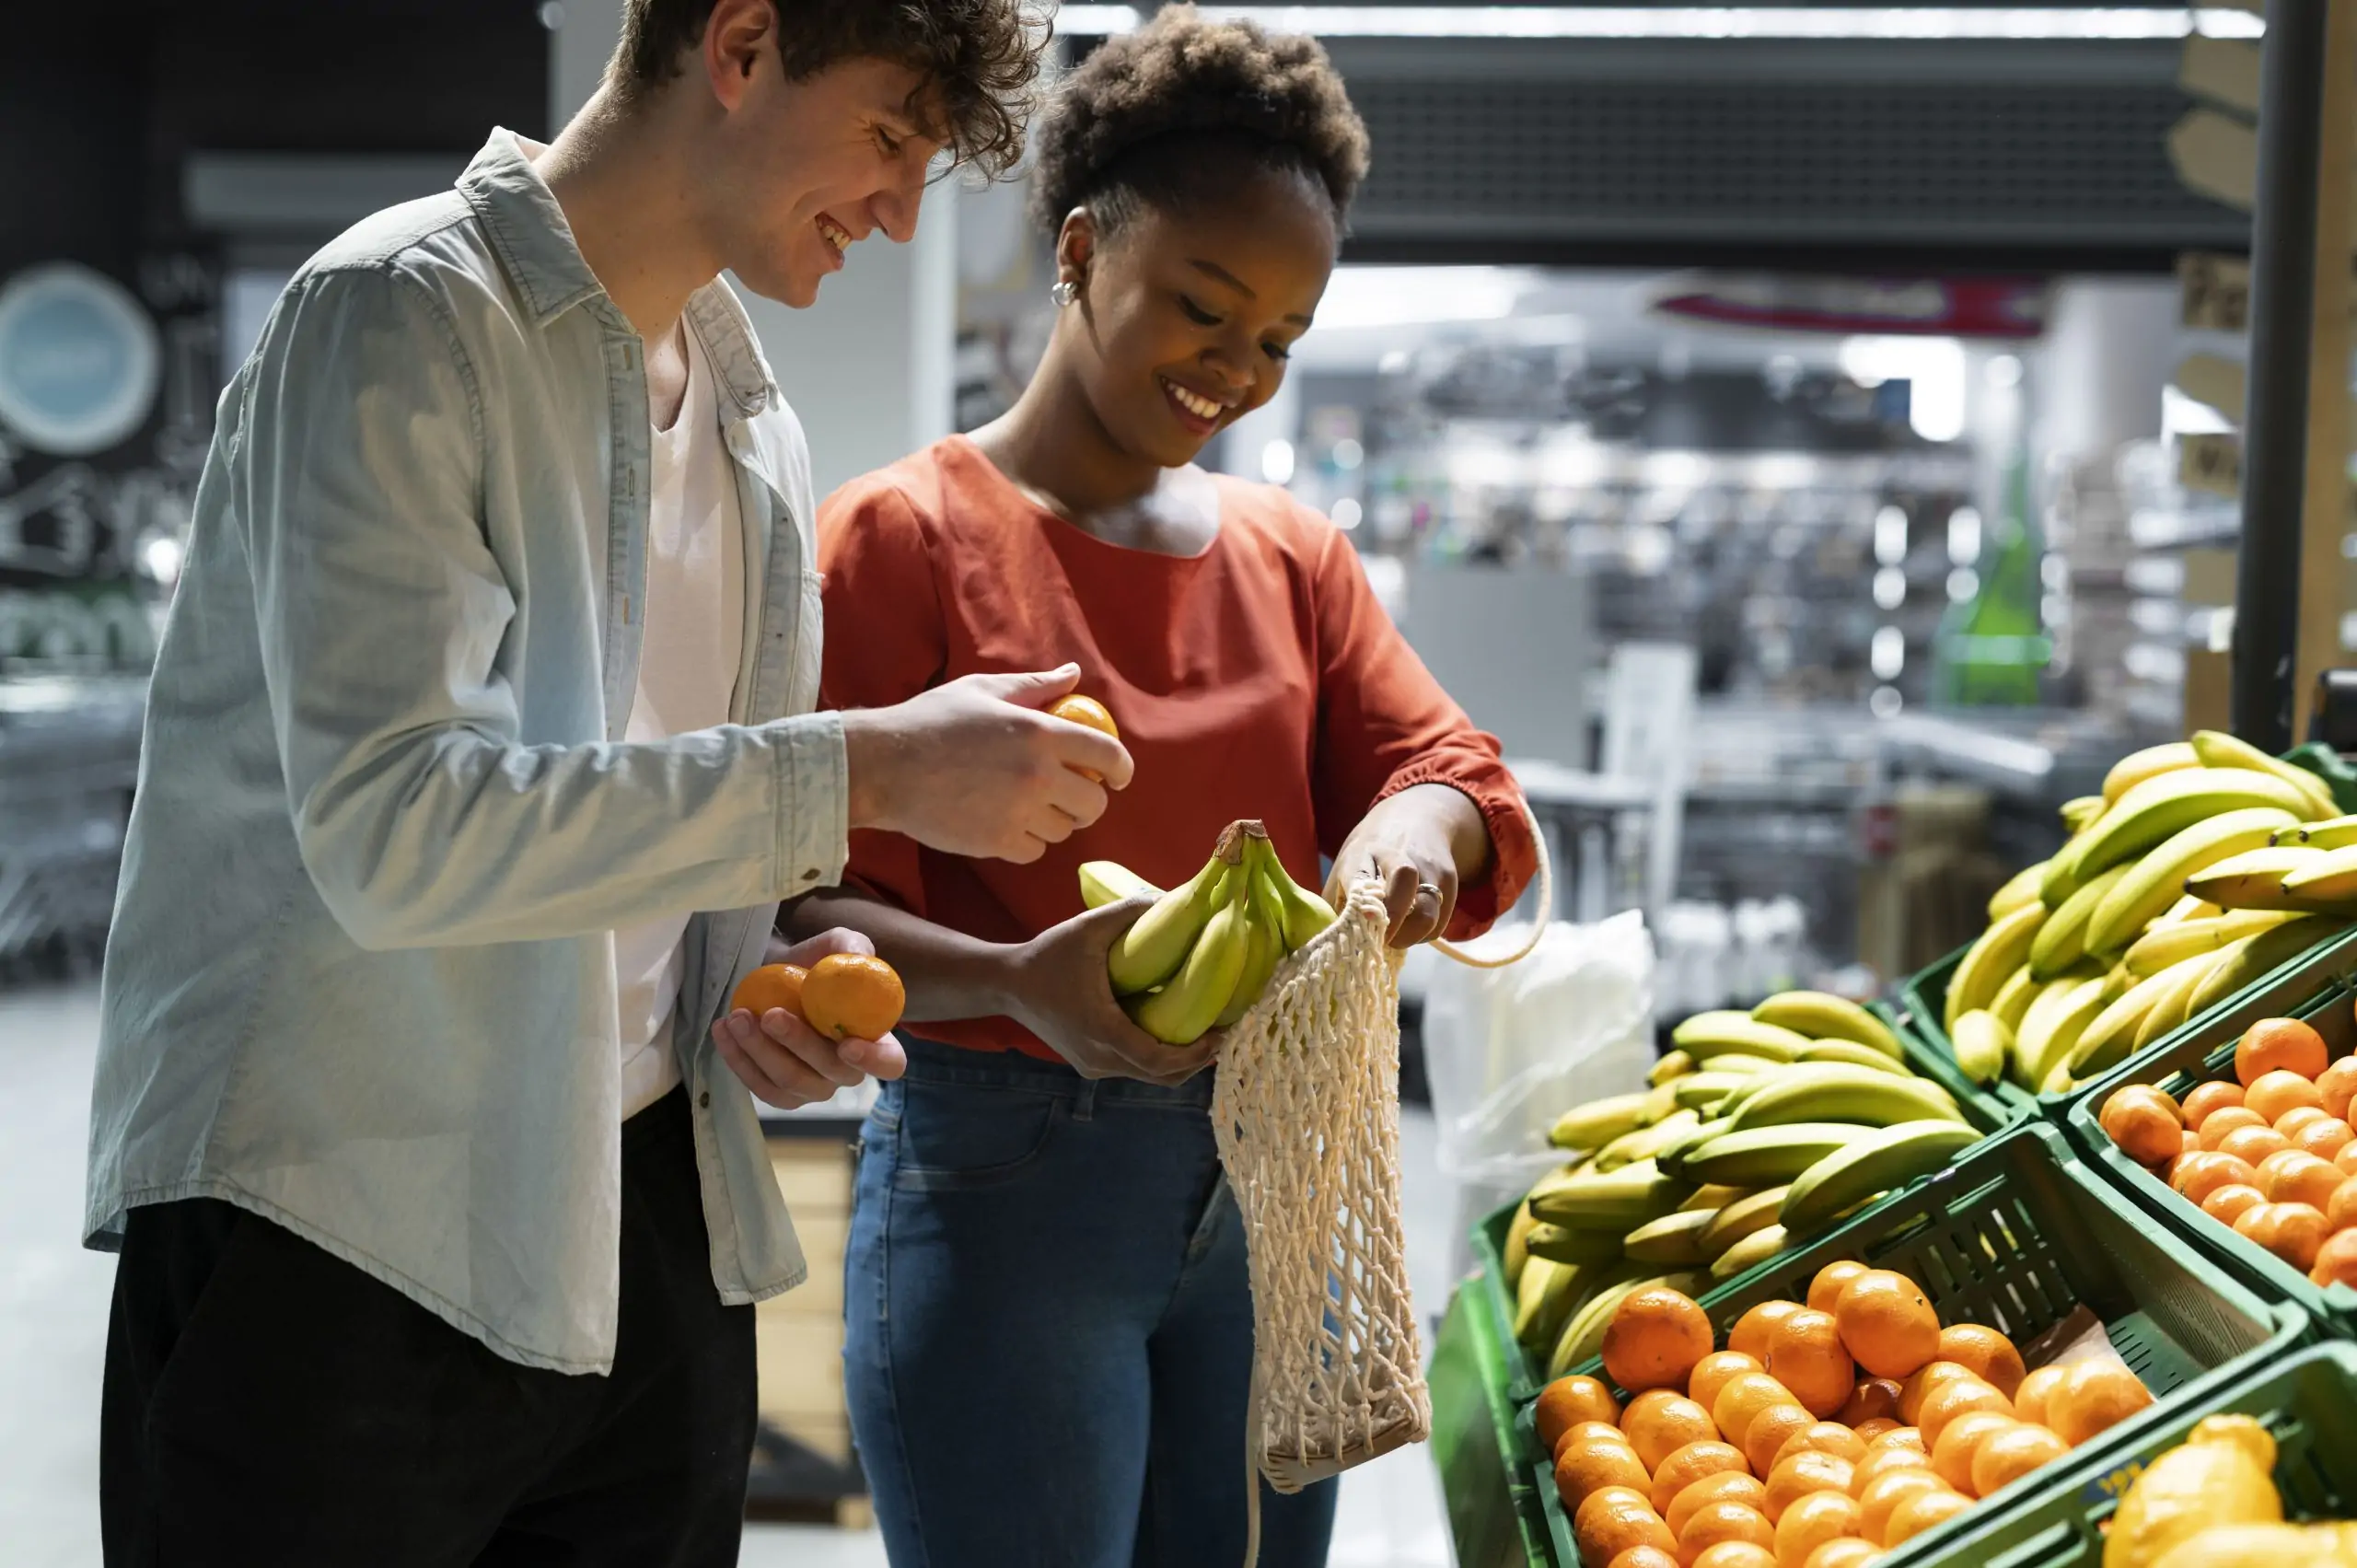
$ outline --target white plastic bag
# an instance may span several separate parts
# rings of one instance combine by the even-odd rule
[[[1425,1063],[1437,1127],[1438,1162],[1443,1172],[1465,1189],[1519,1193],[1563,1157],[1547,1144],[1547,1131],[1563,1111],[1584,1101],[1643,1087],[1653,1063],[1654,947],[1640,912],[1631,911],[1588,927],[1556,922],[1528,958],[1508,969],[1482,970],[1445,964],[1433,975],[1422,1023]],[[1482,943],[1518,944],[1525,932],[1499,931]]]

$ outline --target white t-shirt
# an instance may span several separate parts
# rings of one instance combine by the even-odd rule
[[[723,445],[714,375],[695,333],[681,326],[690,369],[684,401],[669,429],[651,427],[651,480],[641,659],[624,738],[633,742],[657,740],[727,723],[744,635],[742,525],[733,464]],[[672,1045],[672,1019],[683,975],[682,938],[690,917],[684,914],[615,932],[620,1022],[621,1109],[625,1119],[652,1104],[681,1081]]]

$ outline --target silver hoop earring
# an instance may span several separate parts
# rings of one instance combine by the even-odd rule
[[[1058,308],[1069,308],[1078,296],[1078,284],[1072,280],[1059,280],[1050,290],[1051,299]]]

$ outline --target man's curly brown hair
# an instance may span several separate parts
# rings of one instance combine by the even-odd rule
[[[772,0],[779,25],[780,55],[788,79],[802,80],[833,64],[854,58],[880,58],[904,64],[925,79],[928,88],[911,107],[959,162],[995,178],[1019,162],[1049,26],[1035,0]],[[657,86],[681,71],[681,56],[701,41],[715,0],[624,0],[621,41],[609,69],[609,78],[624,99]]]
[[[1106,232],[1120,228],[1144,207],[1182,210],[1235,188],[1238,173],[1259,168],[1298,177],[1330,202],[1338,228],[1368,168],[1368,135],[1323,47],[1306,35],[1270,35],[1249,21],[1211,22],[1184,4],[1165,6],[1147,26],[1103,43],[1065,78],[1038,126],[1032,202],[1035,217],[1052,233],[1073,209],[1086,204]]]

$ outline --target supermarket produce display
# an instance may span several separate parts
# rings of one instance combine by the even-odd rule
[[[1903,1273],[1841,1259],[1817,1271],[1803,1299],[1776,1296],[1748,1307],[1716,1349],[1711,1320],[1698,1302],[1666,1286],[1637,1291],[1614,1307],[1603,1337],[1602,1377],[1573,1374],[1548,1384],[1533,1405],[1533,1433],[1547,1450],[1582,1564],[1635,1568],[1627,1554],[1643,1549],[1720,1568],[1833,1568],[1872,1561],[2038,1472],[2149,1406],[2154,1396],[2097,1329],[2086,1330],[2035,1371],[2009,1336],[1989,1324],[1943,1322],[1922,1286]]]
[[[1959,956],[1910,988],[1910,1024],[1949,1052],[1975,1084],[2007,1086],[2015,1100],[2066,1094],[2168,1037],[2209,1009],[2349,930],[2357,912],[2357,822],[2343,815],[2330,786],[2320,775],[2216,731],[2199,731],[2190,740],[2148,749],[2121,760],[2106,777],[2103,795],[2068,803],[2062,812],[2073,836],[2050,859],[2023,869],[1991,899],[1989,928]]]
[[[1801,991],[1771,997],[1750,1012],[1704,1012],[1679,1024],[1647,1090],[1597,1100],[1564,1112],[1550,1140],[1574,1156],[1537,1183],[1517,1208],[1504,1241],[1515,1282],[1514,1338],[1537,1363],[1557,1373],[1596,1353],[1616,1303],[1652,1285],[1692,1290],[1734,1278],[1883,1193],[1937,1170],[1988,1132],[1943,1086],[1910,1070],[1900,1037],[1866,1008],[1830,994]]]

